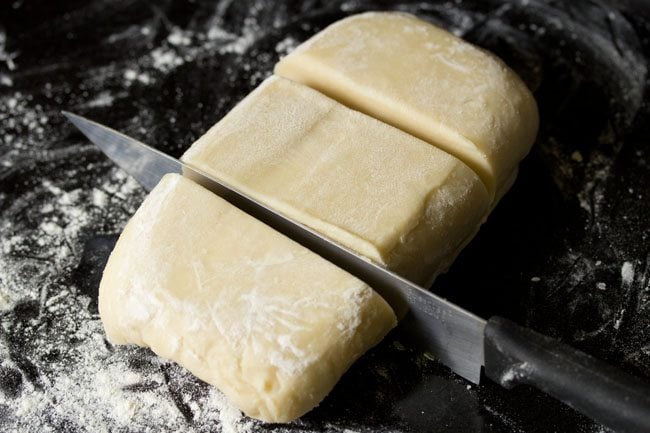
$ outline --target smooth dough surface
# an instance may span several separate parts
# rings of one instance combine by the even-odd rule
[[[117,344],[132,343],[148,347],[161,356],[172,359],[203,380],[217,387],[247,415],[267,421],[282,422],[292,420],[316,406],[333,387],[343,373],[365,351],[376,344],[397,322],[387,303],[366,284],[244,213],[202,187],[178,175],[167,175],[153,190],[127,225],[108,261],[100,287],[99,302],[100,314],[110,341]]]
[[[477,230],[486,214],[490,201],[487,191],[477,175],[458,159],[408,134],[340,104],[316,91],[280,77],[271,77],[265,81],[195,143],[182,157],[185,162],[229,183],[288,216],[309,226],[334,240],[420,284],[428,284],[438,274],[447,268],[458,250]]]
[[[528,153],[536,135],[538,124],[537,108],[533,97],[518,76],[496,57],[429,23],[407,14],[371,12],[350,17],[336,22],[301,45],[276,65],[275,73],[318,90],[344,104],[385,122],[437,146],[458,157],[478,173],[493,197],[500,196],[520,160]]]

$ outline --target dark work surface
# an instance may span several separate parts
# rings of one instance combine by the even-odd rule
[[[533,150],[523,163],[518,181],[447,275],[438,279],[432,290],[485,317],[498,314],[569,343],[650,382],[650,130],[646,98],[650,27],[648,8],[643,2],[557,1],[344,2],[168,1],[107,0],[51,1],[4,1],[0,4],[0,431],[331,431],[596,432],[604,429],[554,400],[526,387],[507,391],[490,382],[473,387],[417,351],[404,347],[399,329],[354,365],[321,406],[290,426],[265,425],[239,416],[219,394],[180,368],[144,349],[112,346],[105,341],[97,313],[97,289],[103,265],[120,230],[144,197],[144,192],[76,132],[59,114],[61,108],[89,116],[176,156],[267,76],[279,57],[324,26],[348,14],[373,9],[396,9],[412,12],[498,54],[523,77],[535,93],[541,112],[540,134]]]

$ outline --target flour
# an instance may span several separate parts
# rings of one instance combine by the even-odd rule
[[[602,208],[604,198],[603,185],[604,181],[609,177],[611,169],[611,161],[602,154],[596,153],[587,164],[590,174],[590,178],[586,181],[581,189],[577,194],[577,198],[582,209],[596,220]]]
[[[92,202],[96,207],[100,208],[105,207],[108,199],[108,196],[106,192],[100,189],[95,188],[94,190],[93,188],[92,198]]]
[[[16,65],[13,60],[19,55],[16,53],[8,53],[6,50],[6,38],[7,40],[6,33],[0,29],[0,62],[4,62],[7,68],[11,71],[16,70]],[[7,75],[2,75],[5,77]]]
[[[162,72],[168,72],[177,67],[183,64],[186,61],[174,51],[170,49],[159,48],[151,52],[152,65],[154,68]]]
[[[287,54],[295,49],[299,44],[297,40],[291,36],[288,36],[276,44],[275,49],[278,54],[282,57],[287,55]]]
[[[192,32],[184,31],[175,26],[167,37],[167,41],[172,45],[177,46],[188,46],[191,44]]]
[[[622,284],[624,285],[628,285],[628,286],[633,283],[635,273],[633,264],[631,262],[625,261],[627,262],[624,262],[621,268],[621,276]]]
[[[127,85],[131,85],[135,80],[145,85],[149,85],[153,81],[151,77],[148,73],[139,73],[136,71],[131,69],[127,69],[124,73],[124,78]],[[96,99],[95,101],[91,101],[88,105],[93,106],[98,106],[98,102]],[[112,102],[112,97],[111,100],[105,105],[110,105]],[[102,100],[100,98],[99,105],[101,105]],[[108,99],[105,96],[104,99]],[[154,64],[156,62],[154,59]]]
[[[78,342],[68,351],[62,354],[61,359],[51,362],[47,376],[42,376],[32,383],[23,376],[20,381],[21,393],[17,409],[7,421],[11,427],[7,431],[46,431],[50,425],[83,425],[88,431],[105,432],[123,429],[130,431],[159,431],[163,429],[191,431],[199,431],[188,426],[187,421],[169,397],[169,386],[170,376],[174,376],[188,387],[193,387],[194,379],[180,368],[134,348],[121,348],[118,352],[104,341],[101,325],[97,318],[87,314],[82,300],[68,294],[49,304],[47,309],[58,317],[76,316],[75,321],[68,321],[63,327],[69,330],[71,338]],[[217,390],[211,389],[195,398],[188,394],[187,400],[192,399],[193,420],[201,425],[212,425],[215,429],[219,422],[223,431],[244,432],[254,421],[244,419]],[[60,352],[66,346],[60,341],[47,339],[39,329],[35,329],[36,337],[30,344],[38,346],[38,353],[45,356]],[[143,372],[132,371],[128,365],[130,356],[144,360],[148,368]],[[7,349],[0,344],[0,354],[4,360],[0,365],[3,368],[16,368],[15,362],[7,361]],[[0,392],[0,404],[15,404],[9,399]],[[70,368],[66,363],[74,363],[74,368]]]
[[[123,403],[131,404],[126,394],[117,389],[136,379],[123,371],[124,358],[111,362],[112,350],[105,342],[100,321],[89,309],[90,298],[65,281],[80,259],[86,236],[102,226],[109,232],[119,231],[141,198],[142,192],[135,182],[116,168],[103,169],[103,175],[93,190],[76,186],[75,179],[96,168],[93,164],[81,165],[75,162],[87,152],[88,144],[67,144],[67,148],[58,141],[59,127],[50,127],[51,112],[32,102],[30,95],[15,92],[1,98],[0,115],[4,123],[5,139],[0,145],[0,159],[14,169],[21,169],[30,161],[58,165],[58,169],[43,173],[29,191],[15,196],[12,188],[1,196],[2,214],[0,221],[0,301],[0,375],[11,374],[11,388],[0,387],[0,407],[14,407],[15,411],[3,415],[0,424],[3,431],[50,431],[58,425],[79,424],[96,431],[108,431],[107,422],[121,417]],[[131,405],[143,413],[156,409],[159,416],[164,416],[165,402],[139,400]],[[11,172],[0,172],[0,176],[9,176]],[[130,419],[123,419],[125,425],[130,425]],[[103,102],[89,105],[107,105]]]

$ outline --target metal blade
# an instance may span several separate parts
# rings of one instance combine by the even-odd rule
[[[63,113],[94,143],[110,158],[139,181],[147,190],[151,190],[165,173],[181,173],[228,201],[232,204],[364,281],[381,295],[393,308],[400,319],[401,326],[427,351],[458,374],[472,382],[479,383],[483,358],[483,333],[486,321],[431,293],[405,279],[359,256],[347,248],[333,242],[306,226],[287,218],[235,188],[142,143],[104,126],[73,114]]]
[[[101,149],[110,159],[136,179],[148,192],[156,186],[165,173],[175,173],[182,174],[182,165],[180,161],[110,128],[75,114],[64,111],[61,113],[80,130],[87,138]]]

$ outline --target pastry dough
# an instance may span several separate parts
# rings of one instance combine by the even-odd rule
[[[264,82],[194,144],[181,158],[187,163],[231,184],[289,217],[309,226],[336,241],[420,284],[428,284],[438,274],[446,269],[460,247],[477,230],[487,211],[490,201],[484,186],[476,174],[458,159],[424,142],[368,116],[349,109],[313,90],[279,77],[271,77]]]
[[[272,422],[287,422],[307,412],[321,401],[356,358],[378,342],[397,323],[394,314],[385,301],[364,283],[251,217],[188,179],[170,173],[157,185],[127,225],[108,261],[100,287],[99,302],[100,313],[109,341],[118,344],[132,343],[149,347],[160,356],[173,359],[203,380],[216,386],[249,416]]]
[[[301,45],[276,65],[275,73],[318,90],[340,102],[412,134],[457,156],[477,172],[493,196],[501,196],[518,163],[529,151],[537,132],[538,116],[534,99],[520,78],[496,57],[435,26],[410,15],[399,13],[364,13],[336,22]]]
[[[222,180],[356,252],[421,284],[428,284],[451,263],[516,177],[518,163],[531,147],[538,124],[535,102],[523,83],[501,61],[442,30],[405,14],[369,13],[342,20],[312,38],[275,66],[277,75],[265,81],[188,149],[182,160]],[[395,326],[396,317],[385,301],[364,283],[268,227],[193,182],[178,175],[166,175],[126,226],[107,264],[100,287],[99,310],[110,342],[147,346],[160,355],[178,362],[203,380],[218,387],[247,415],[270,422],[287,422],[317,406],[353,362]]]

